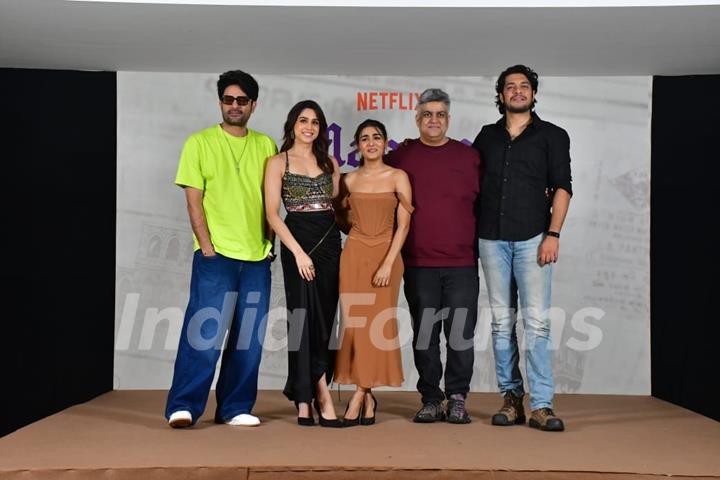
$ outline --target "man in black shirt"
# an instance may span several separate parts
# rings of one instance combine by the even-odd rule
[[[519,352],[515,326],[518,298],[525,327],[527,379],[529,384],[531,413],[529,426],[549,431],[564,431],[564,424],[552,411],[554,390],[549,318],[552,264],[558,260],[560,231],[566,215],[572,193],[568,134],[561,128],[540,119],[533,110],[538,86],[538,76],[531,68],[517,64],[501,73],[496,84],[496,105],[503,116],[498,122],[484,126],[472,145],[480,154],[485,170],[482,182],[478,220],[479,254],[487,285],[492,315],[492,335],[498,385],[505,402],[492,419],[492,425],[511,425],[525,423],[523,400],[525,391],[519,369]]]

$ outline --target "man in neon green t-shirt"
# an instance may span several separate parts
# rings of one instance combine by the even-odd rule
[[[270,295],[271,242],[265,221],[262,187],[266,160],[277,153],[276,145],[270,137],[247,128],[247,123],[257,105],[259,86],[253,77],[240,70],[224,72],[216,82],[223,123],[193,134],[185,141],[178,168],[175,183],[184,189],[195,244],[189,301],[185,316],[165,415],[171,427],[186,427],[194,424],[204,411],[225,335],[229,331],[216,388],[217,406],[214,421],[233,425],[252,426],[259,424],[259,419],[251,414],[257,395],[257,381]]]

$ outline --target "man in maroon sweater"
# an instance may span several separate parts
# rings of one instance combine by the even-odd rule
[[[477,318],[478,278],[475,207],[480,188],[481,162],[476,150],[446,136],[449,123],[450,97],[441,89],[428,89],[421,94],[416,110],[416,121],[421,137],[406,142],[389,155],[388,163],[405,171],[411,180],[415,209],[409,233],[402,252],[405,265],[404,290],[412,316],[414,360],[419,374],[417,389],[421,393],[423,406],[414,417],[414,422],[425,423],[446,420],[452,423],[467,423],[471,421],[464,406],[473,371],[474,353],[473,337]],[[442,329],[447,343],[447,356],[445,372],[445,393],[439,388],[443,367],[440,357],[440,333]],[[447,397],[447,410],[443,409],[443,400]]]

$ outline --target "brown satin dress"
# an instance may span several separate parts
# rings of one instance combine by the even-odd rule
[[[347,199],[352,220],[352,226],[341,255],[339,282],[341,313],[341,344],[336,356],[335,382],[342,384],[354,384],[364,388],[373,388],[379,386],[401,386],[403,380],[402,363],[399,345],[396,310],[400,285],[404,270],[401,255],[398,255],[392,267],[389,287],[373,287],[372,279],[389,250],[395,226],[395,215],[398,204],[412,214],[413,207],[406,201],[394,192],[373,193],[353,192]]]

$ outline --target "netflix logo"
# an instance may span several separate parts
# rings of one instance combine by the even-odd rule
[[[414,110],[420,95],[420,92],[399,92],[380,91],[376,92],[357,92],[357,111],[394,110]]]

